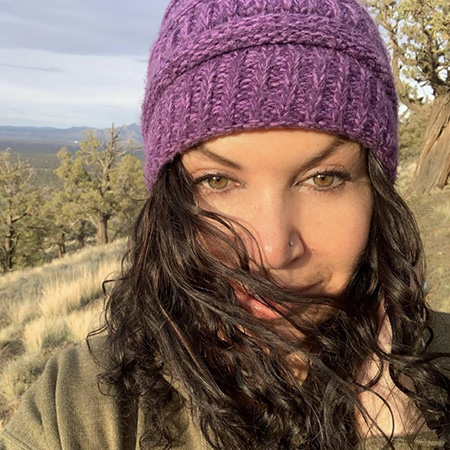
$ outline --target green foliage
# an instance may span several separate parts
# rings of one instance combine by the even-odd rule
[[[115,170],[111,173],[111,183],[112,189],[116,196],[118,211],[112,222],[112,230],[114,233],[114,238],[117,236],[123,236],[128,234],[129,226],[145,200],[146,196],[146,190],[143,172],[142,163],[138,158],[130,154],[126,154],[118,163]]]
[[[425,130],[428,123],[428,118],[421,115],[413,111],[409,111],[401,117],[399,127],[399,148],[400,152],[399,154],[401,162],[417,159],[419,155]]]
[[[32,184],[33,172],[29,166],[19,159],[13,162],[9,151],[2,151],[0,155],[0,268],[3,272],[10,271],[18,267],[38,262],[43,259],[42,246],[43,235],[39,226],[39,199],[41,192]]]
[[[120,234],[124,221],[135,214],[145,197],[145,189],[141,161],[130,153],[138,148],[132,141],[124,143],[120,137],[120,130],[116,131],[113,126],[107,139],[102,141],[90,131],[85,132],[85,137],[80,145],[80,149],[73,155],[63,148],[58,154],[61,164],[56,172],[63,182],[64,186],[63,192],[54,198],[52,208],[55,221],[61,229],[71,229],[75,226],[85,226],[89,222],[96,230],[97,244],[105,244],[110,240],[109,236],[110,220],[115,224],[115,235]]]
[[[400,99],[409,110],[421,116],[424,121],[428,121],[421,147],[417,166],[411,188],[418,195],[429,193],[434,189],[442,189],[449,180],[450,142],[448,137],[450,132],[450,123],[448,119],[450,112],[450,0],[364,0],[382,28],[382,34],[386,38],[391,55],[393,72]],[[410,149],[415,143],[405,141],[420,133],[421,125],[412,117],[406,123],[403,129],[402,144]],[[405,132],[405,126],[411,135]]]
[[[409,108],[420,114],[427,114],[421,109],[427,99],[418,94],[418,86],[431,88],[435,97],[444,94],[450,90],[450,2],[446,0],[366,0],[367,5],[383,29],[383,34],[386,38],[391,53],[394,75],[396,80],[400,98]]]
[[[62,185],[60,180],[55,173],[55,171],[59,165],[59,160],[56,154],[41,153],[39,154],[22,154],[19,156],[25,160],[33,169],[34,175],[32,180],[34,185],[41,188],[61,189]]]
[[[36,172],[17,154],[11,154],[7,151],[0,152],[0,272],[11,271],[22,267],[41,264],[57,256],[63,256],[67,251],[84,247],[85,243],[96,236],[98,244],[102,244],[128,233],[129,224],[140,208],[146,197],[146,192],[141,161],[131,153],[138,148],[133,141],[125,142],[120,137],[120,131],[113,127],[104,139],[95,136],[92,132],[86,132],[79,149],[74,155],[65,148],[61,148],[56,158],[60,166],[54,171],[59,183],[36,183]],[[46,169],[50,170],[49,163],[44,161]],[[50,163],[54,166],[54,161],[49,158]]]
[[[450,3],[446,0],[403,0],[398,2],[398,9],[399,31],[402,37],[402,60],[404,64],[404,73],[407,77],[432,87],[435,95],[442,94],[450,89]]]

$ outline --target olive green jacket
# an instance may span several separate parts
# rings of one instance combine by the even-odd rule
[[[98,389],[97,376],[101,370],[91,357],[85,343],[76,347],[65,350],[51,359],[39,381],[23,396],[19,409],[0,436],[0,450],[95,450],[99,449],[118,450],[126,450],[139,449],[139,438],[146,422],[145,413],[140,409],[134,414],[125,414],[113,397],[103,395]],[[210,450],[198,428],[185,409],[173,418],[173,425],[182,431],[183,441],[177,444],[177,450]],[[436,336],[433,350],[450,352],[450,314],[436,313],[434,317],[434,328]],[[432,450],[438,445],[434,433],[427,433],[417,438],[414,450]],[[378,450],[384,446],[379,440],[373,439],[365,442],[366,450]],[[395,445],[396,450],[411,449],[404,438],[396,438]]]

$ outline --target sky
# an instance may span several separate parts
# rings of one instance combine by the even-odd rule
[[[151,45],[156,38],[162,16],[169,0],[0,0],[0,126],[44,126],[62,128],[77,126],[108,128],[113,122],[117,125],[139,123],[141,101],[145,85],[146,67]]]

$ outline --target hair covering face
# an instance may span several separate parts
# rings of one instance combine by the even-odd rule
[[[391,180],[395,181],[397,162],[397,97],[387,54],[375,24],[365,9],[356,0],[172,0],[164,16],[159,35],[151,51],[141,123],[144,140],[146,182],[150,190],[163,165],[193,146],[214,137],[244,130],[279,128],[300,128],[324,131],[349,138],[370,149],[382,163]]]

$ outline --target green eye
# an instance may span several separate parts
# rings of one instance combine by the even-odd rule
[[[335,175],[319,174],[313,177],[313,183],[318,187],[322,188],[326,188],[332,186],[335,180]]]
[[[220,190],[225,189],[228,185],[229,181],[227,178],[219,176],[213,176],[204,181],[205,185],[207,182],[207,186],[215,190]]]

